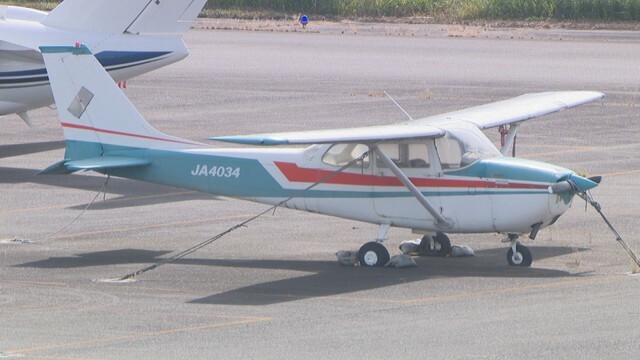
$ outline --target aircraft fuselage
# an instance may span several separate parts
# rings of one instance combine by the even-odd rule
[[[441,231],[436,221],[416,200],[402,184],[375,160],[366,167],[353,166],[306,191],[307,187],[331,175],[339,167],[326,165],[322,159],[329,146],[320,146],[304,149],[223,149],[201,148],[174,150],[160,150],[125,148],[106,146],[105,151],[110,154],[151,160],[152,164],[144,168],[108,170],[110,175],[175,186],[268,204],[276,204],[285,199],[295,196],[284,205],[289,208],[377,224],[385,224],[426,232]],[[452,227],[445,230],[449,233],[529,233],[536,224],[543,228],[555,222],[571,205],[573,194],[550,194],[547,187],[576,174],[570,170],[544,163],[515,158],[498,157],[476,161],[467,167],[443,172],[439,177],[411,169],[405,169],[411,180],[445,218],[452,220]],[[95,147],[95,143],[72,143],[71,148],[87,151],[86,147]]]

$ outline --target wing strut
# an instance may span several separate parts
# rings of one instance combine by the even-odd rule
[[[391,159],[376,145],[372,145],[372,149],[377,155],[405,186],[436,221],[436,226],[442,229],[449,229],[453,226],[453,222],[443,217],[421,192]]]

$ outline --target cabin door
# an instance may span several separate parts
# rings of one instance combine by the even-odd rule
[[[385,153],[424,195],[434,208],[440,208],[440,198],[438,192],[438,186],[439,182],[437,160],[434,156],[432,139],[419,142],[379,144],[379,149]],[[429,221],[434,219],[428,212],[408,190],[385,163],[376,156],[374,163],[374,174],[376,179],[374,183],[374,207],[377,214],[382,217],[387,218],[389,222],[399,224],[405,221],[425,220]]]

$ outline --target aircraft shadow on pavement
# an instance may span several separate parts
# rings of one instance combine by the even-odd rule
[[[33,143],[14,144],[8,145],[0,145],[0,159],[5,158],[26,155],[43,152],[65,148],[66,142],[62,140],[58,141],[53,141]]]
[[[161,257],[170,253],[170,251],[157,251],[133,249],[120,249],[118,250],[104,251],[78,254],[74,256],[66,257],[52,257],[47,259],[16,265],[13,267],[24,267],[50,269],[64,269],[112,265],[149,263],[150,264],[161,260]]]
[[[193,300],[189,303],[206,304],[260,306],[311,298],[340,295],[418,281],[434,279],[470,277],[483,278],[560,278],[577,276],[566,271],[535,268],[535,261],[532,268],[511,267],[506,264],[506,251],[504,247],[477,251],[475,257],[452,258],[423,257],[415,258],[419,266],[405,269],[349,267],[341,266],[335,261],[290,260],[180,259],[159,271],[167,271],[168,267],[175,265],[187,265],[268,270],[298,271],[312,273],[308,275],[255,284]],[[69,257],[53,257],[48,259],[16,265],[15,267],[50,268],[54,269],[131,264],[154,264],[171,252],[134,249],[115,250],[80,254]],[[536,260],[565,255],[578,251],[586,251],[590,249],[553,246],[530,247]],[[131,272],[140,269],[133,265]]]
[[[169,186],[147,183],[131,180],[116,178],[111,178],[106,189],[106,201],[99,200],[90,209],[95,210],[113,209],[164,203],[195,200],[215,200],[220,198],[210,194],[194,191],[190,191]],[[34,183],[51,186],[83,190],[98,193],[107,177],[100,175],[84,175],[80,176],[68,175],[35,175],[40,170],[19,168],[0,167],[0,184]],[[80,210],[86,208],[86,203],[68,208]]]
[[[262,306],[304,299],[341,295],[419,281],[434,279],[451,279],[467,277],[486,278],[559,278],[576,276],[568,272],[559,270],[515,267],[508,266],[506,262],[506,250],[502,248],[477,251],[475,257],[451,258],[421,257],[416,259],[417,267],[400,269],[384,268],[343,267],[336,262],[258,261],[255,266],[264,269],[283,269],[314,272],[314,274],[252,285],[190,301],[196,304]],[[537,248],[530,248],[537,259],[569,254],[576,249],[561,247],[546,247],[539,253]],[[548,256],[541,256],[542,252]],[[249,267],[255,267],[248,263]]]

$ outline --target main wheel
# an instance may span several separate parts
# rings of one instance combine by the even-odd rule
[[[510,266],[530,266],[532,262],[532,255],[529,249],[522,245],[518,244],[516,247],[516,252],[514,253],[512,248],[509,248],[507,255],[507,260]]]
[[[425,235],[421,240],[419,250],[421,255],[430,256],[444,256],[448,255],[451,251],[451,244],[450,240],[447,235],[441,232],[437,232],[436,236]]]
[[[381,243],[375,242],[368,242],[361,247],[358,253],[358,259],[361,265],[361,266],[372,267],[379,267],[383,266],[390,260],[390,256],[388,250]]]

